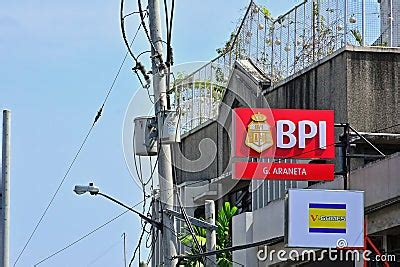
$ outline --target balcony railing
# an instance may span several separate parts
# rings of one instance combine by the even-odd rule
[[[364,0],[306,0],[285,14],[273,19],[265,8],[252,3],[248,7],[243,19],[224,47],[218,50],[219,56],[191,74],[175,81],[171,88],[174,93],[173,103],[176,108],[180,108],[182,115],[181,120],[182,134],[217,116],[219,103],[222,99],[228,80],[231,67],[236,60],[249,58],[276,83],[304,69],[319,60],[333,53],[346,45],[363,46],[378,46],[385,47],[400,46],[400,37],[395,34],[400,32],[400,22],[393,23],[394,19],[399,19],[400,14],[393,14],[393,8],[390,1]]]

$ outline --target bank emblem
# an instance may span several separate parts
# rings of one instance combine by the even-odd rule
[[[252,149],[260,153],[273,146],[273,141],[270,126],[266,121],[266,116],[260,113],[256,113],[251,116],[252,121],[248,125],[248,129],[246,137],[245,144]]]

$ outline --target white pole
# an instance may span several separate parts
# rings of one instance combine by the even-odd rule
[[[365,4],[366,6],[365,0],[362,0],[362,46],[365,46],[366,42],[365,39],[366,41],[366,8]]]
[[[1,259],[1,263],[0,263],[2,267],[9,267],[9,218],[10,187],[9,183],[10,175],[10,128],[11,122],[10,124],[11,117],[10,119],[11,112],[8,110],[3,110],[3,135],[2,158],[2,207],[2,242]]]
[[[164,113],[167,109],[166,77],[165,66],[161,65],[162,51],[163,53],[161,26],[160,15],[160,0],[148,0],[148,7],[150,34],[152,43],[152,61],[153,87],[155,99],[155,112],[158,119],[158,130],[160,147],[158,145],[158,168],[160,192],[160,200],[163,210],[173,210],[174,204],[174,191],[171,158],[171,148],[169,144],[162,143],[162,133],[164,126]],[[173,217],[163,211],[162,216],[163,225],[162,240],[164,262],[163,266],[168,267],[176,265],[177,260],[172,260],[172,256],[176,256],[176,247],[177,241],[175,235],[176,234],[174,221]]]
[[[206,221],[211,224],[215,225],[215,204],[213,200],[205,200],[205,213]],[[216,235],[216,230],[214,229],[207,229],[206,236],[206,244],[207,252],[216,250],[216,242],[217,244]],[[206,260],[206,266],[209,267],[215,267],[217,266],[217,262],[216,255],[211,255],[213,256],[208,256]]]

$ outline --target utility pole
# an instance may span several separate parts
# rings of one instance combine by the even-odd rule
[[[2,233],[1,239],[2,243],[1,256],[1,262],[0,260],[1,267],[9,267],[9,209],[10,193],[9,191],[10,187],[9,183],[10,175],[10,130],[11,126],[10,119],[11,112],[8,110],[3,110],[3,123],[2,156],[2,179],[1,183],[2,189],[1,191],[2,195],[2,206],[1,204],[2,211],[1,215]]]
[[[126,257],[126,233],[124,232],[122,236],[123,236],[123,248],[124,252],[123,250],[124,260],[124,265],[125,267],[127,266]]]
[[[205,213],[206,221],[210,224],[215,225],[215,204],[213,200],[205,200]],[[216,250],[216,242],[217,244],[216,235],[216,230],[214,229],[207,229],[206,236],[206,246],[207,252]],[[216,255],[213,255],[206,258],[206,266],[209,267],[216,267],[217,265],[216,261],[217,263]]]
[[[166,144],[162,142],[162,132],[164,128],[164,113],[168,108],[167,104],[166,81],[166,67],[162,60],[162,38],[160,16],[160,5],[159,0],[148,0],[148,7],[150,34],[152,45],[152,64],[153,86],[155,101],[155,109],[158,125],[158,137],[159,141],[158,150],[158,169],[160,192],[160,202],[162,210],[162,221],[163,225],[162,233],[163,260],[165,267],[175,266],[177,261],[171,258],[176,255],[176,239],[174,234],[175,230],[174,217],[163,212],[166,209],[172,210],[174,206],[174,188],[171,161],[171,149],[170,144]]]

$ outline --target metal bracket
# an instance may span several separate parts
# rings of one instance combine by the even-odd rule
[[[205,221],[189,216],[188,215],[189,222],[198,227],[200,227],[212,230],[217,230],[217,226],[209,223]],[[184,218],[182,214],[178,212],[169,209],[165,209],[164,212],[169,215],[176,217],[182,220],[184,220]]]

